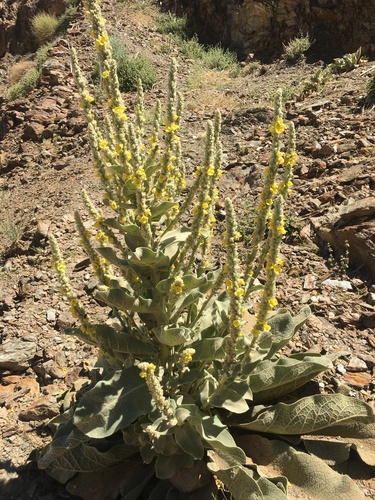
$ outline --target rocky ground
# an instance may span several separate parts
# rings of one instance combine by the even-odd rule
[[[272,115],[272,97],[276,86],[282,86],[291,97],[286,106],[286,118],[296,123],[298,158],[294,186],[287,212],[288,232],[281,251],[287,264],[278,289],[278,301],[295,312],[305,304],[311,305],[312,316],[288,347],[288,351],[347,352],[337,365],[317,381],[322,392],[342,390],[375,406],[375,234],[374,160],[375,154],[374,111],[361,109],[370,75],[375,71],[375,62],[367,62],[348,73],[332,77],[320,92],[297,100],[298,85],[314,73],[318,67],[304,64],[288,68],[282,60],[266,66],[250,61],[242,63],[240,75],[198,69],[196,62],[184,59],[168,37],[155,30],[156,10],[144,1],[113,6],[114,2],[102,1],[109,32],[119,34],[133,53],[139,52],[151,58],[158,72],[158,83],[146,95],[146,108],[167,94],[165,77],[170,53],[179,59],[179,84],[186,101],[182,136],[187,167],[197,165],[202,156],[205,122],[219,106],[223,115],[222,138],[224,149],[224,168],[217,211],[218,220],[223,216],[223,200],[228,195],[234,200],[246,248],[253,208],[260,186],[261,173],[270,156],[270,136],[268,128]],[[44,66],[41,84],[26,98],[9,103],[1,97],[0,135],[2,142],[0,161],[0,288],[0,424],[2,444],[0,448],[0,499],[51,499],[76,498],[38,471],[35,462],[37,451],[50,440],[49,420],[71,404],[89,379],[90,369],[95,360],[95,350],[64,334],[64,329],[74,324],[51,267],[47,236],[51,231],[58,238],[73,284],[98,321],[106,321],[108,311],[98,306],[93,296],[96,285],[91,269],[78,244],[73,213],[81,209],[80,192],[84,186],[95,200],[100,198],[99,186],[92,171],[85,124],[78,105],[79,100],[70,69],[69,47],[77,47],[84,72],[89,75],[93,68],[93,54],[88,25],[80,11],[64,37],[57,39]],[[367,466],[354,477],[368,498],[375,498],[375,471]],[[8,69],[20,58],[7,54],[0,62],[0,95],[6,95]],[[327,247],[328,240],[336,250],[333,259]],[[125,96],[131,110],[134,95],[129,94]]]

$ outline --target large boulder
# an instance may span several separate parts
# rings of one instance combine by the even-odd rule
[[[319,59],[329,59],[355,51],[361,46],[364,53],[371,55],[375,52],[375,0],[304,0],[186,0],[172,1],[164,0],[163,5],[173,4],[175,13],[184,14],[193,22],[202,43],[218,43],[246,56],[251,52],[258,58],[269,58],[281,55],[284,45],[296,37],[307,34],[314,43],[311,50]]]

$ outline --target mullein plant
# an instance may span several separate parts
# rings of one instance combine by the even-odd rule
[[[341,353],[320,356],[304,353],[281,358],[279,353],[310,313],[305,309],[294,317],[284,309],[277,309],[277,278],[283,264],[279,249],[285,231],[283,208],[292,185],[292,168],[296,159],[294,127],[290,124],[286,142],[280,91],[275,100],[275,115],[271,125],[272,149],[270,164],[264,171],[263,188],[255,218],[253,241],[244,267],[240,264],[236,214],[230,199],[225,200],[226,226],[222,241],[226,256],[226,265],[217,267],[211,253],[219,179],[221,172],[220,113],[207,126],[205,153],[187,191],[180,138],[183,99],[176,91],[176,61],[172,61],[164,120],[161,103],[157,102],[151,126],[145,123],[143,90],[139,83],[134,113],[130,119],[118,87],[115,63],[98,0],[90,0],[83,5],[92,24],[102,84],[108,107],[106,117],[98,121],[94,102],[79,67],[77,53],[72,51],[72,65],[81,98],[81,106],[88,123],[88,133],[96,173],[103,187],[102,209],[96,207],[85,190],[82,201],[94,223],[94,231],[87,232],[79,214],[74,214],[81,243],[89,258],[99,283],[96,299],[112,309],[107,323],[97,325],[77,297],[67,277],[65,264],[56,239],[51,235],[52,260],[72,312],[81,325],[67,332],[100,349],[94,380],[78,402],[55,420],[58,426],[52,441],[42,452],[38,465],[62,483],[68,482],[75,476],[125,464],[132,465],[132,474],[111,475],[111,487],[106,498],[178,498],[181,491],[189,498],[228,497],[239,499],[259,498],[286,499],[289,484],[299,484],[300,475],[295,473],[296,461],[284,459],[298,453],[298,466],[313,471],[303,485],[309,496],[316,488],[328,488],[330,496],[358,492],[356,486],[304,451],[295,451],[283,436],[303,448],[301,435],[349,428],[355,418],[360,432],[373,422],[373,412],[365,403],[339,394],[307,396],[301,399],[289,394],[329,367]],[[271,454],[277,477],[267,477],[256,465],[256,446],[246,446],[246,453],[253,465],[248,467],[242,441],[253,436],[262,441],[261,448]]]

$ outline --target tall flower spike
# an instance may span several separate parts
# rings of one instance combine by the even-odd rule
[[[225,245],[226,247],[226,270],[227,276],[226,285],[226,289],[230,299],[229,311],[228,315],[229,321],[228,328],[229,334],[225,346],[226,356],[224,365],[224,369],[229,372],[231,365],[236,361],[236,343],[238,338],[243,335],[242,329],[243,323],[243,299],[245,292],[245,282],[242,278],[240,272],[240,265],[238,255],[238,248],[236,242],[239,236],[236,223],[235,214],[231,200],[227,198],[225,201],[226,223]]]
[[[283,158],[282,164],[284,168],[284,174],[280,182],[279,189],[279,194],[281,194],[285,202],[293,184],[292,182],[293,170],[294,165],[297,158],[295,136],[295,130],[293,121],[289,125],[288,134],[288,145],[287,150]]]
[[[165,415],[172,425],[178,422],[175,417],[174,411],[169,401],[165,398],[162,387],[159,380],[155,374],[156,366],[152,363],[144,362],[138,363],[138,368],[141,370],[139,374],[141,378],[145,378],[151,396],[154,401],[156,406],[161,413]]]
[[[70,313],[80,321],[82,332],[89,334],[93,334],[95,331],[83,306],[73,289],[66,275],[65,271],[66,267],[56,239],[53,235],[49,236],[49,241],[52,253],[52,267],[56,270],[59,282],[60,282],[62,294],[66,296],[70,307]]]
[[[276,283],[277,276],[280,272],[282,264],[279,253],[279,249],[282,238],[285,233],[283,213],[283,198],[279,194],[274,201],[274,208],[271,221],[269,225],[268,244],[268,252],[266,256],[266,278],[262,297],[257,309],[256,318],[256,323],[251,332],[253,336],[251,345],[253,345],[261,332],[271,330],[267,322],[267,317],[270,311],[277,305],[277,301],[275,297]]]
[[[247,278],[247,285],[245,297],[247,299],[252,289],[254,271],[256,264],[256,259],[260,248],[260,244],[264,237],[267,223],[267,219],[273,202],[273,197],[277,190],[277,185],[275,182],[276,175],[280,160],[280,143],[281,135],[284,131],[286,127],[283,121],[281,109],[282,107],[282,94],[280,88],[275,97],[275,108],[274,119],[270,127],[272,135],[272,153],[269,165],[264,171],[263,188],[260,197],[260,202],[256,211],[255,226],[252,236],[252,240],[251,247],[248,254],[246,270],[245,274]],[[264,265],[260,260],[257,265],[259,269]]]
[[[81,238],[81,243],[90,259],[92,265],[94,269],[95,274],[99,279],[102,284],[108,286],[110,281],[107,275],[110,270],[107,262],[105,259],[101,259],[93,247],[90,241],[90,236],[88,232],[85,228],[81,219],[78,212],[74,213],[75,220],[77,227],[78,232]]]

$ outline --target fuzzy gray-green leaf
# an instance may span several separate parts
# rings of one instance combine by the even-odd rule
[[[97,438],[107,437],[130,424],[140,416],[149,412],[152,408],[150,395],[146,383],[139,375],[140,371],[136,366],[117,371],[96,384],[92,389],[85,393],[76,409],[74,417],[74,424],[85,434],[90,437]]]
[[[289,404],[279,403],[266,408],[262,407],[254,420],[238,426],[253,431],[285,435],[298,435],[321,431],[332,426],[339,424],[357,422],[367,423],[374,422],[374,413],[370,406],[360,400],[339,394],[319,394],[303,398],[294,403]],[[253,411],[256,412],[256,406]]]

